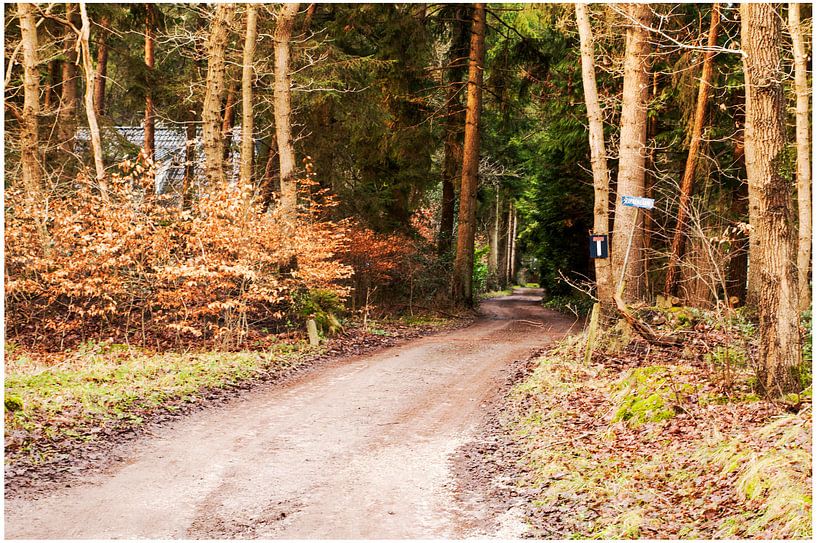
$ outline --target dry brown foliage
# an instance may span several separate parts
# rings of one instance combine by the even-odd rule
[[[294,293],[317,288],[334,290],[344,298],[349,290],[338,282],[351,276],[351,268],[334,258],[348,243],[345,228],[324,218],[327,198],[319,204],[307,194],[296,224],[288,226],[275,212],[264,213],[249,187],[227,186],[199,196],[188,211],[168,201],[144,198],[139,169],[125,163],[121,174],[111,176],[108,199],[101,198],[86,182],[79,181],[76,192],[68,197],[33,198],[19,190],[6,191],[6,324],[9,337],[28,346],[49,350],[64,349],[87,339],[108,339],[164,348],[198,342],[215,342],[227,348],[241,345],[250,326],[278,328],[291,313]]]

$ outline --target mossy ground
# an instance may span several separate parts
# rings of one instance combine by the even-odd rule
[[[782,404],[761,401],[733,382],[733,392],[724,392],[721,368],[711,367],[711,361],[685,359],[679,352],[658,352],[632,341],[629,347],[596,354],[590,366],[580,363],[584,336],[571,338],[539,360],[533,372],[511,392],[512,421],[508,424],[524,451],[525,474],[518,482],[533,497],[527,513],[533,536],[544,538],[628,539],[633,538],[735,538],[806,539],[811,537],[811,404],[792,414]]]

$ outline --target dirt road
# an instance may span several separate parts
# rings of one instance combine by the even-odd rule
[[[284,387],[261,390],[222,407],[205,410],[155,431],[153,436],[135,444],[127,461],[40,499],[16,498],[5,500],[5,538],[83,538],[467,538],[462,515],[475,516],[479,511],[464,512],[454,501],[455,486],[448,457],[470,438],[506,367],[567,332],[573,320],[540,308],[538,290],[524,289],[510,296],[482,303],[484,317],[468,328],[425,338],[369,355],[338,361]]]

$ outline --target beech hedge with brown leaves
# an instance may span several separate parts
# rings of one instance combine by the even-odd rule
[[[69,197],[41,197],[14,190],[6,191],[6,322],[8,337],[30,347],[49,350],[65,349],[91,338],[165,347],[217,341],[223,346],[240,346],[250,327],[279,329],[293,313],[293,294],[314,289],[328,289],[347,297],[352,268],[335,257],[348,245],[347,228],[323,218],[322,205],[309,198],[295,225],[286,225],[275,212],[262,212],[260,204],[252,199],[251,187],[230,186],[198,197],[189,210],[147,197],[137,182],[126,174],[109,179],[106,199],[85,182]]]

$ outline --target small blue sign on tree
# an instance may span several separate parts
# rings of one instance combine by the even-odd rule
[[[623,206],[640,208],[647,209],[653,209],[655,200],[650,198],[621,195],[621,202]]]
[[[604,234],[592,234],[589,236],[590,248],[590,258],[608,258],[608,235]]]

